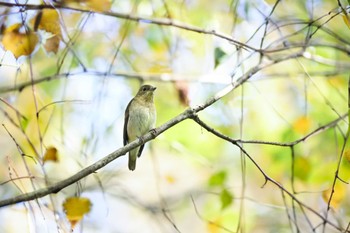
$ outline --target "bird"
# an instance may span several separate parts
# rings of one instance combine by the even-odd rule
[[[139,138],[148,132],[155,127],[156,119],[156,110],[154,102],[154,91],[157,89],[154,86],[146,84],[141,86],[136,95],[128,104],[125,111],[124,119],[123,140],[124,146],[130,142],[135,140]],[[137,157],[140,157],[144,147],[144,143],[142,145],[136,148],[129,151],[129,155],[128,166],[129,170],[134,171],[136,167],[136,161]]]

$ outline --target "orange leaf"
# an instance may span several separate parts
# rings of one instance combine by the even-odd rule
[[[296,132],[302,134],[304,134],[308,132],[311,126],[311,120],[305,116],[303,116],[299,118],[294,122],[293,127]]]
[[[346,195],[346,190],[344,186],[344,184],[337,182],[334,188],[334,191],[331,202],[330,201],[330,206],[336,209],[337,209],[342,201]],[[322,192],[322,197],[325,202],[328,203],[330,197],[332,192],[332,188],[330,188]]]
[[[66,214],[68,220],[70,221],[72,229],[75,227],[76,223],[77,223],[83,218],[85,214],[89,213],[91,209],[91,205],[92,205],[89,199],[88,198],[76,197],[69,197],[71,198],[67,198],[63,204],[63,207]]]
[[[54,147],[51,147],[47,148],[46,152],[43,158],[43,163],[46,163],[44,162],[49,161],[58,162],[59,158],[58,160],[58,156],[57,149]]]
[[[38,38],[36,34],[28,29],[25,33],[20,32],[21,24],[15,24],[5,29],[4,35],[2,41],[2,43],[5,49],[11,51],[14,55],[16,59],[23,55],[29,55],[34,51],[35,47],[38,42]]]

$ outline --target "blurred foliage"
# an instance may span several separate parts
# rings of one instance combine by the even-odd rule
[[[136,171],[132,173],[127,170],[125,157],[120,158],[93,174],[57,193],[27,203],[0,209],[0,232],[50,231],[101,232],[222,232],[346,232],[350,215],[349,200],[350,158],[348,134],[348,84],[350,62],[349,1],[280,1],[276,0],[256,1],[199,0],[189,1],[118,1],[102,0],[27,1],[23,3],[10,1],[0,1],[1,48],[0,53],[0,114],[2,126],[0,133],[0,179],[2,200],[38,189],[67,178],[122,146],[122,133],[125,107],[141,84],[146,82],[156,86],[157,127],[191,107],[202,105],[226,86],[236,85],[243,74],[249,74],[251,68],[263,67],[244,83],[198,114],[199,118],[218,132],[236,141],[228,142],[212,134],[192,120],[186,120],[166,131],[146,146]]]

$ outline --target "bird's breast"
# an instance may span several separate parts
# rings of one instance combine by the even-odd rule
[[[147,133],[150,129],[154,128],[156,119],[156,115],[154,106],[153,105],[149,106],[139,105],[141,104],[130,105],[129,119],[128,124],[128,134],[130,139],[133,140]]]

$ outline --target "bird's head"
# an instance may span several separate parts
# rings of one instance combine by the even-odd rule
[[[153,93],[156,89],[156,87],[149,85],[142,85],[139,90],[136,96],[138,98],[142,98],[144,100],[149,101],[153,101]]]

